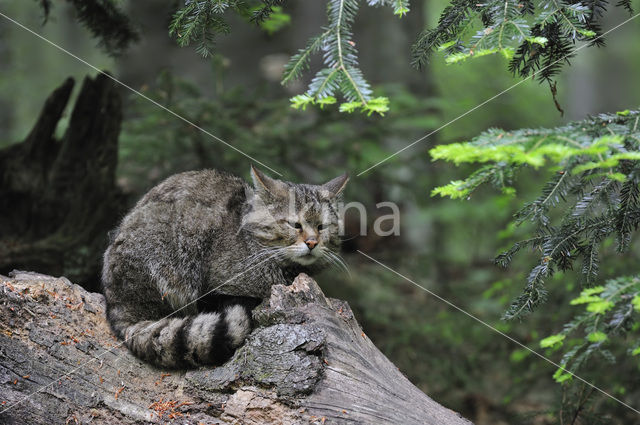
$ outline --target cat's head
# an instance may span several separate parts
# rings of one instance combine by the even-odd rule
[[[346,173],[322,185],[297,184],[270,178],[251,166],[253,186],[247,193],[248,208],[243,217],[242,229],[250,234],[256,245],[264,254],[260,258],[271,256],[278,261],[306,266],[328,264],[332,262],[332,256],[339,249],[342,224],[338,208],[338,199],[348,180]]]

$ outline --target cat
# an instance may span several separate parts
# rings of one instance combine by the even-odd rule
[[[228,359],[251,331],[251,310],[270,294],[271,285],[290,284],[300,272],[312,274],[341,261],[339,255],[341,220],[338,208],[339,198],[349,178],[346,173],[322,185],[297,184],[271,178],[251,166],[252,187],[239,177],[215,170],[192,171],[171,176],[150,190],[124,218],[118,228],[111,233],[111,241],[104,255],[102,285],[107,305],[107,317],[113,331],[137,357],[156,366],[166,368],[186,368],[204,365],[219,365]]]

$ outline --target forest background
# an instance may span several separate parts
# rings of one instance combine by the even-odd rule
[[[320,182],[345,170],[353,174],[344,198],[368,205],[370,226],[378,213],[376,202],[391,201],[399,204],[402,215],[400,236],[357,236],[358,221],[349,219],[343,254],[351,271],[351,277],[337,270],[325,273],[319,280],[327,295],[349,301],[367,335],[423,392],[479,424],[632,423],[638,414],[576,380],[560,383],[554,367],[357,253],[360,249],[523,343],[559,362],[564,352],[556,343],[539,344],[544,338],[558,333],[583,308],[570,302],[581,294],[583,282],[579,270],[557,272],[548,284],[558,287],[533,313],[519,320],[503,320],[504,313],[521,292],[534,262],[533,256],[521,255],[507,270],[494,266],[493,258],[527,233],[511,223],[513,215],[526,203],[536,200],[555,168],[525,168],[515,183],[516,194],[483,186],[461,201],[432,196],[433,189],[466,177],[475,167],[433,160],[429,152],[434,146],[470,140],[488,129],[550,128],[606,112],[613,114],[637,107],[640,96],[640,22],[631,22],[607,36],[605,47],[582,49],[556,78],[561,116],[547,84],[530,79],[362,176],[356,174],[521,80],[507,71],[507,60],[499,54],[448,65],[438,53],[421,71],[410,67],[411,46],[423,28],[435,26],[447,0],[413,1],[410,12],[400,20],[384,8],[362,7],[352,27],[361,68],[375,92],[390,98],[390,110],[383,115],[338,112],[338,107],[309,105],[304,111],[291,108],[289,98],[306,90],[311,74],[285,87],[280,84],[283,66],[327,21],[325,2],[288,2],[277,25],[260,28],[236,16],[230,17],[231,34],[217,37],[214,54],[204,59],[194,48],[178,46],[167,30],[176,5],[162,1],[118,2],[139,32],[140,38],[116,57],[109,55],[77,20],[73,6],[56,1],[45,24],[37,2],[3,1],[1,11],[49,39],[279,171],[291,181]],[[129,205],[166,176],[189,169],[220,168],[248,178],[249,163],[245,157],[215,141],[138,96],[125,90],[117,178]],[[78,81],[97,72],[5,20],[0,22],[0,148],[24,140],[48,94],[70,75]],[[616,361],[597,355],[576,373],[617,397],[630,402],[638,400],[640,356],[623,354],[634,346],[632,335],[610,342]],[[625,255],[614,254],[614,240],[605,241],[596,285],[621,275],[637,273],[638,246],[633,239]],[[613,8],[600,21],[608,29],[630,16],[623,8]],[[97,275],[78,282],[97,290]],[[320,67],[321,58],[314,58],[310,67]],[[64,118],[56,132],[64,134]],[[64,273],[74,279],[74,269]]]

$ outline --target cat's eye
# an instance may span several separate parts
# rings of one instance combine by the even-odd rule
[[[321,231],[327,228],[328,226],[325,224],[320,224],[319,226],[318,224],[317,230],[320,231]]]
[[[289,222],[289,225],[294,228],[298,230],[302,229],[302,227],[301,223],[297,222]]]

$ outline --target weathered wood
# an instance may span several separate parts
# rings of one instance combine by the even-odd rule
[[[85,79],[74,106],[64,135],[58,140],[54,135],[69,101],[75,82],[69,78],[49,96],[32,131],[22,143],[12,145],[0,151],[0,272],[21,268],[37,269],[50,274],[64,274],[88,287],[97,288],[101,256],[106,244],[106,233],[115,226],[124,205],[123,198],[115,182],[118,137],[122,118],[121,100],[114,82],[104,75]]]
[[[0,423],[17,424],[85,423],[102,424],[128,423],[249,424],[279,423],[284,424],[401,424],[470,425],[466,419],[435,402],[411,384],[363,333],[346,302],[326,298],[314,280],[302,274],[289,286],[274,286],[270,297],[254,311],[256,327],[246,342],[227,363],[219,367],[185,371],[158,370],[137,360],[112,335],[104,318],[104,300],[102,295],[88,292],[65,279],[30,273],[17,272],[10,278],[2,278],[0,291]]]

